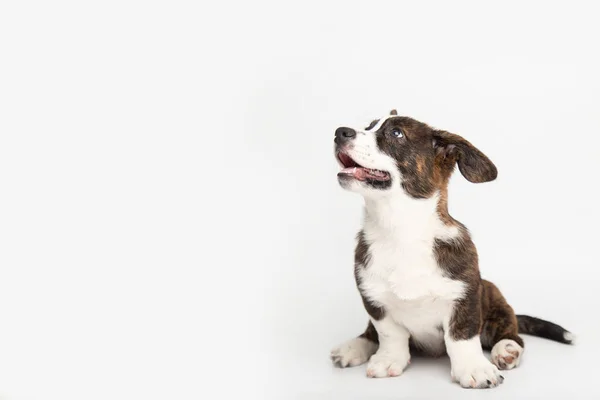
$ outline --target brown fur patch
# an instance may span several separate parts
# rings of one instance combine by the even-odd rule
[[[495,343],[503,339],[511,339],[518,343],[521,347],[525,347],[522,339],[518,334],[518,325],[516,316],[512,307],[508,304],[498,288],[492,283],[486,280],[482,280],[482,289],[481,303],[482,313],[485,321],[481,332],[481,341],[484,348],[491,349]]]
[[[425,161],[423,157],[424,156],[417,156],[416,159],[416,170],[418,174],[422,174],[424,171],[425,166],[424,168]]]
[[[452,217],[451,217],[448,211],[448,186],[450,178],[453,172],[456,161],[456,158],[448,155],[443,152],[438,151],[436,154],[434,164],[434,170],[433,179],[439,191],[439,198],[437,207],[437,211],[440,218],[445,225],[462,225]]]
[[[497,169],[490,159],[478,149],[465,139],[458,135],[436,129],[433,134],[434,139],[437,146],[449,155],[452,155],[456,162],[462,175],[471,182],[476,183],[488,182],[497,178]]]
[[[456,340],[469,338],[479,334],[483,321],[483,317],[480,302],[482,290],[478,262],[477,250],[464,226],[460,238],[449,242],[436,240],[434,247],[434,252],[439,266],[450,278],[464,282],[466,286],[466,292],[464,298],[456,302],[450,321],[450,335]]]
[[[479,334],[483,322],[483,318],[480,306],[481,286],[477,252],[467,232],[462,232],[462,238],[448,242],[436,240],[434,248],[434,252],[439,266],[450,278],[464,282],[466,286],[466,292],[464,298],[456,302],[450,321],[450,335],[454,340],[467,339]]]
[[[446,184],[440,191],[440,197],[438,201],[437,208],[437,213],[441,220],[445,225],[449,225],[460,226],[461,224],[452,217],[450,215],[448,211],[448,190]]]
[[[385,316],[385,309],[374,304],[363,295],[361,288],[361,279],[359,273],[360,270],[366,268],[370,258],[369,246],[362,231],[360,231],[357,236],[357,244],[355,250],[355,280],[365,308],[369,315],[376,320],[379,320]]]
[[[434,250],[439,266],[453,279],[463,281],[467,286],[464,298],[456,302],[450,322],[450,334],[454,340],[465,340],[481,333],[482,346],[490,348],[501,339],[512,339],[523,347],[523,341],[518,335],[517,319],[513,310],[508,304],[496,286],[480,277],[477,251],[465,228],[463,226],[462,238],[451,242],[436,241]]]

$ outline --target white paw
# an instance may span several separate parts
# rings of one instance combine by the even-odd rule
[[[509,339],[502,339],[493,346],[491,353],[492,362],[501,370],[509,370],[518,366],[524,349],[517,343],[513,340]]]
[[[371,357],[367,366],[367,376],[379,378],[388,377],[395,377],[401,375],[403,371],[410,362],[410,355],[407,350],[406,351],[386,352],[379,351]]]
[[[330,356],[334,364],[343,368],[356,366],[365,363],[376,351],[378,346],[369,340],[362,338],[354,338],[344,343],[331,351]]]
[[[491,363],[482,355],[472,359],[462,360],[461,362],[457,362],[452,365],[452,376],[453,380],[459,383],[462,387],[469,388],[483,388],[494,387],[502,383],[504,379],[500,374],[496,366]]]

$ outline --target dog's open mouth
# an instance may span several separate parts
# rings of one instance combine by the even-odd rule
[[[365,168],[356,162],[348,155],[344,153],[338,153],[337,157],[344,168],[338,173],[338,177],[352,177],[355,179],[362,181],[369,179],[380,181],[385,181],[390,180],[390,175],[388,172],[375,169]]]

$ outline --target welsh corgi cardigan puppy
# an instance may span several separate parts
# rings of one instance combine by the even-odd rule
[[[530,334],[569,344],[573,342],[574,336],[562,327],[550,322],[524,315],[516,315],[496,286],[480,277],[477,251],[466,227],[448,213],[448,183],[455,166],[468,181],[475,183],[493,181],[497,176],[497,169],[488,157],[461,136],[433,128],[412,118],[399,116],[394,109],[389,115],[374,121],[365,129],[338,128],[335,133],[335,156],[343,169],[337,175],[342,188],[361,194],[365,201],[363,226],[357,237],[354,271],[357,286],[370,320],[365,332],[330,351],[335,366],[350,367],[367,363],[367,376],[380,378],[399,376],[410,362],[412,351],[436,356],[447,353],[451,362],[451,378],[465,388],[485,388],[498,386],[504,379],[499,371],[518,367],[523,354],[524,344],[520,334]],[[491,362],[484,356],[483,349],[491,349]]]

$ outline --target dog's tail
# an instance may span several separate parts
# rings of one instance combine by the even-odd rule
[[[518,327],[519,333],[527,334],[540,337],[567,344],[573,344],[575,340],[575,335],[565,329],[557,324],[534,317],[523,315],[517,315]]]

